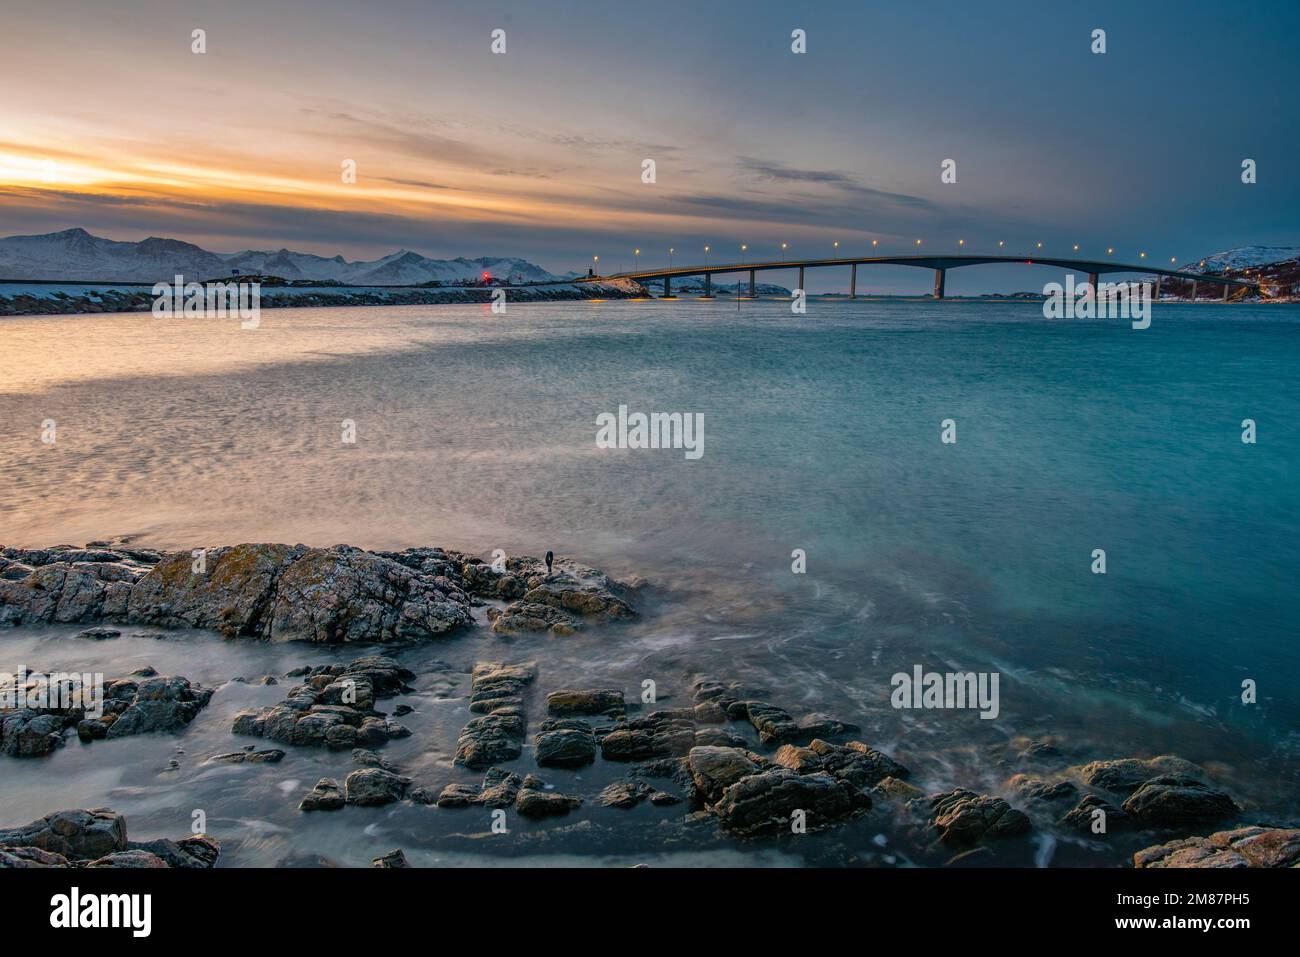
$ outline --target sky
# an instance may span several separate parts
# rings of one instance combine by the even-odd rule
[[[369,260],[405,247],[431,257],[522,256],[555,272],[587,268],[598,254],[602,272],[677,261],[736,261],[744,242],[748,257],[829,255],[910,250],[994,249],[1099,252],[1183,263],[1234,245],[1300,245],[1300,133],[1294,100],[1300,85],[1300,3],[1293,2],[869,2],[682,2],[246,0],[4,0],[5,50],[0,60],[0,236],[80,227],[113,240],[174,236],[219,252],[280,248]],[[1256,160],[1257,183],[1241,183],[1241,163]],[[1106,30],[1106,53],[1092,53],[1092,31]],[[940,181],[945,159],[956,161],[956,183]],[[806,31],[806,53],[791,52],[795,29]],[[196,28],[206,32],[206,53],[191,51]],[[341,181],[346,160],[356,162],[356,183]],[[491,52],[496,29],[505,30],[505,53]],[[655,162],[655,183],[641,181],[646,159]]]

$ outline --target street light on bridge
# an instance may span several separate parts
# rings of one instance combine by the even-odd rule
[[[998,244],[999,248],[1003,248],[1005,245],[1005,241],[999,240]]]
[[[873,238],[872,242],[873,250],[878,246],[878,240]]]
[[[1074,244],[1072,248],[1073,248],[1073,251],[1077,253],[1079,250],[1079,244]]]
[[[786,260],[785,259],[785,252],[787,248],[787,243],[782,241],[781,245],[782,253],[782,261]]]
[[[915,241],[915,245],[919,247],[922,243],[922,239],[918,239]]]
[[[963,247],[965,242],[964,239],[959,239],[958,243],[959,247]]]
[[[742,264],[744,264],[746,257],[745,255],[747,251],[747,244],[741,244],[742,260]]]
[[[634,260],[636,264],[636,271],[639,271],[639,255],[640,251],[638,247],[634,251]]]
[[[711,247],[707,244],[704,248],[705,255],[706,265],[708,265],[708,256]]]
[[[834,249],[838,252],[839,246],[840,245],[839,241],[834,241],[833,244]]]
[[[1108,247],[1107,250],[1107,255],[1112,255],[1114,250],[1113,251],[1113,247]]]
[[[674,251],[675,251],[673,247],[670,247],[668,253],[669,251],[669,264],[670,270],[672,267],[672,258]]]

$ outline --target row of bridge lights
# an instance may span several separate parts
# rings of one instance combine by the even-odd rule
[[[742,256],[742,265],[746,263],[748,244],[741,244],[740,249]],[[639,271],[639,258],[641,251],[640,247],[633,250],[636,265],[634,271]],[[785,261],[788,243],[783,241],[780,245],[782,261]],[[709,262],[710,245],[705,245],[704,250],[706,267]],[[671,269],[675,247],[669,247],[669,268]],[[956,242],[959,248],[965,248],[965,239],[960,239]],[[1035,244],[1035,251],[1041,251],[1044,244],[1040,241]],[[874,252],[877,248],[879,241],[875,239],[870,241]],[[1076,253],[1080,252],[1080,244],[1073,244],[1072,251]],[[923,239],[915,239],[915,247],[922,247]],[[1108,256],[1114,254],[1114,247],[1107,247],[1106,252]],[[999,249],[1005,249],[1005,240],[998,240]],[[1142,250],[1139,254],[1139,259],[1146,259],[1148,254]],[[833,247],[838,253],[840,241],[833,241]],[[593,255],[593,262],[598,268],[599,255]],[[1170,264],[1176,264],[1177,258],[1170,256]]]

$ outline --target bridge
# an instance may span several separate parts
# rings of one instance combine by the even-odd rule
[[[1192,273],[1158,267],[1083,259],[969,254],[963,255],[917,254],[913,255],[791,260],[681,266],[624,272],[589,279],[632,279],[642,282],[663,281],[663,298],[672,298],[672,279],[703,276],[705,281],[704,298],[712,298],[712,280],[715,275],[748,273],[749,297],[755,297],[756,273],[766,271],[799,269],[798,289],[805,289],[805,270],[812,268],[848,267],[850,271],[850,298],[857,298],[857,267],[871,265],[899,265],[934,270],[933,297],[939,299],[944,298],[947,270],[964,267],[993,264],[1040,265],[1087,273],[1094,290],[1101,275],[1116,273],[1140,273],[1157,277],[1154,294],[1158,299],[1163,278],[1169,277],[1192,282],[1191,298],[1195,300],[1200,283],[1222,286],[1224,302],[1234,287],[1258,288],[1258,283],[1212,274]]]

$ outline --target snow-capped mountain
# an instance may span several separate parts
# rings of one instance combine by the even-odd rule
[[[79,228],[44,235],[14,236],[0,239],[0,280],[70,280],[155,282],[172,280],[176,274],[195,281],[231,276],[236,270],[242,275],[267,275],[293,280],[335,281],[355,285],[416,285],[432,281],[449,282],[480,278],[483,274],[516,281],[551,281],[558,278],[524,259],[489,257],[435,260],[405,249],[373,261],[349,261],[340,256],[329,258],[283,249],[276,251],[247,250],[231,254],[217,254],[175,239],[151,238],[138,242],[122,242],[96,237]]]
[[[222,258],[191,244],[176,240],[152,237],[139,242],[120,242],[93,236],[83,229],[77,228],[44,235],[14,236],[0,239],[0,279],[62,279],[159,281],[178,274],[205,278],[229,273]]]
[[[1218,252],[1197,260],[1180,268],[1184,271],[1213,273],[1254,268],[1295,259],[1300,256],[1300,247],[1269,246],[1249,245]]]

